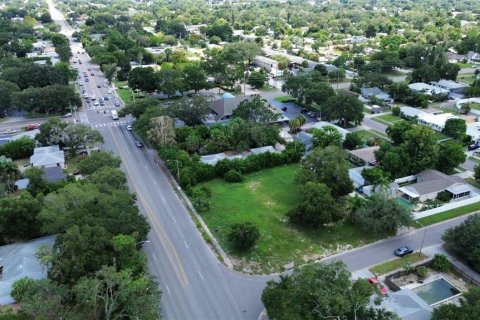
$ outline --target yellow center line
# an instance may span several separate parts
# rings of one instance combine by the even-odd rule
[[[187,276],[184,270],[183,266],[177,253],[174,247],[157,218],[152,209],[141,193],[139,191],[136,181],[135,175],[131,174],[129,168],[128,170],[128,165],[125,165],[125,169],[130,177],[138,198],[145,210],[155,232],[160,238],[161,243],[166,250],[169,259],[172,264],[177,266],[179,268],[174,268],[177,275],[181,283],[185,286],[189,284]],[[120,153],[120,146],[110,126],[108,129],[112,135],[115,144]],[[126,158],[121,160],[125,161],[123,162],[128,162]]]

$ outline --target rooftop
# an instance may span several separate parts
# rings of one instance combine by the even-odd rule
[[[415,198],[428,194],[445,190],[452,186],[456,185],[454,188],[459,190],[460,185],[465,185],[463,180],[459,177],[455,176],[449,176],[436,170],[429,169],[421,172],[417,175],[417,182],[413,184],[403,187],[399,188],[400,191],[408,195],[413,198]]]
[[[350,150],[349,153],[362,160],[368,163],[372,164],[376,164],[375,151],[379,150],[381,148],[378,146],[370,146],[372,147],[368,147],[360,149],[354,150]]]

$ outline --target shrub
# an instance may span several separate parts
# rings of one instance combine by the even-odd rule
[[[426,278],[426,277],[428,273],[428,269],[424,266],[420,266],[415,269],[417,270],[415,270],[418,276],[423,279]]]
[[[231,230],[228,235],[228,239],[236,248],[241,250],[245,250],[249,249],[254,246],[255,242],[260,238],[260,234],[256,226],[250,222],[245,222],[241,223],[237,223],[233,225]]]
[[[392,115],[397,116],[401,115],[400,114],[400,108],[396,106],[391,108]]]
[[[443,192],[438,193],[436,199],[441,201],[444,202],[449,202],[451,199],[451,195],[450,193],[446,191],[441,191]]]
[[[241,173],[235,170],[229,170],[224,176],[225,181],[233,183],[239,182],[243,181],[244,178]]]
[[[431,263],[431,267],[436,270],[439,271],[444,272],[449,270],[450,268],[450,262],[445,254],[436,254],[435,255]]]

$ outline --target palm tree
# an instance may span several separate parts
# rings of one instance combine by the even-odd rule
[[[20,172],[19,172],[17,164],[12,161],[13,160],[4,156],[0,156],[0,182],[5,184],[9,189],[13,188],[13,185],[16,180],[20,177]]]

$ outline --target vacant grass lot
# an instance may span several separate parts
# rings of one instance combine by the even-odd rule
[[[382,115],[371,118],[372,120],[388,125],[392,125],[398,122],[405,121],[399,117],[395,116],[391,114],[384,114],[386,115]]]
[[[345,224],[329,228],[313,230],[304,230],[291,226],[284,215],[300,201],[300,190],[294,180],[299,165],[289,165],[261,171],[247,175],[245,180],[240,183],[228,183],[219,179],[206,183],[211,189],[213,193],[211,210],[201,215],[223,247],[236,262],[237,269],[242,270],[247,268],[258,273],[268,273],[282,270],[283,266],[290,262],[301,264],[308,260],[317,259],[335,252],[368,243],[380,238],[384,235],[374,235],[351,225]],[[246,221],[253,222],[259,229],[261,237],[254,248],[247,253],[235,251],[225,238],[232,224]]]
[[[415,263],[426,259],[428,257],[423,254],[415,252],[409,255],[405,256],[401,258],[397,258],[386,262],[371,268],[368,270],[377,276],[383,275],[398,269],[402,268],[410,263]]]
[[[356,133],[365,139],[375,138],[379,138],[383,139],[387,141],[388,137],[386,135],[375,130],[359,130],[361,131],[356,131]]]
[[[289,102],[295,102],[296,100],[295,98],[289,95],[284,95],[286,96],[280,96],[273,99],[276,100],[276,101],[284,103]]]

